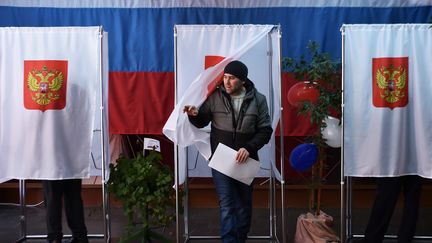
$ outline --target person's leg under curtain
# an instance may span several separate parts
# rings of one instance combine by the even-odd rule
[[[411,242],[413,238],[415,233],[418,215],[422,185],[422,177],[415,175],[403,176],[403,182],[404,202],[402,219],[401,224],[399,228],[398,235],[398,243],[407,243]]]
[[[370,215],[367,227],[365,231],[364,243],[381,243],[383,240],[393,213],[394,209],[400,193],[402,183],[402,179],[399,177],[386,177],[382,178],[377,178],[377,186],[375,199]]]
[[[87,242],[87,229],[85,224],[83,203],[81,195],[81,179],[68,179],[70,180],[65,180],[64,185],[65,190],[64,194],[64,198],[65,210],[68,226],[69,226],[72,232],[72,236],[80,240],[79,242]]]
[[[44,198],[46,207],[46,217],[47,233],[47,237],[48,241],[56,241],[60,242],[63,236],[62,229],[62,206],[63,184],[63,180],[42,180],[44,194]]]

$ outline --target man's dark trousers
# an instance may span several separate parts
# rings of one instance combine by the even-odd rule
[[[410,243],[415,233],[418,215],[419,203],[422,186],[422,178],[416,175],[407,175],[409,176],[390,177],[378,178],[376,195],[374,204],[371,211],[368,225],[366,229],[364,243],[382,243],[390,221],[401,190],[403,190],[404,200],[402,220],[398,232],[398,243]]]
[[[68,225],[74,237],[87,237],[87,230],[85,225],[83,203],[81,196],[81,179],[66,179],[64,180],[47,180],[43,181],[43,187],[47,213],[46,218],[48,236],[48,240],[52,240],[61,239],[63,235],[62,230],[62,196],[65,207],[65,212]]]

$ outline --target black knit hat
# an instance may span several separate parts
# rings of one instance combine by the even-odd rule
[[[235,60],[227,64],[224,69],[224,73],[227,73],[233,75],[239,79],[243,81],[244,81],[248,80],[247,76],[248,74],[248,70],[247,66],[243,63],[239,61]]]

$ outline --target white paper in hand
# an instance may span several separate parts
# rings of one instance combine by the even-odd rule
[[[244,163],[238,164],[235,159],[237,152],[233,149],[221,143],[219,143],[209,163],[209,167],[210,167],[224,174],[245,184],[250,185],[261,167],[259,161],[250,158]]]

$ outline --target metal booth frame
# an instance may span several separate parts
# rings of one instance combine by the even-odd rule
[[[284,143],[283,136],[280,136],[280,159],[281,179],[280,183],[281,203],[282,242],[277,235],[277,228],[276,195],[276,180],[273,166],[270,166],[269,180],[269,218],[270,220],[269,235],[257,235],[248,236],[248,239],[259,239],[268,240],[271,242],[281,242],[286,243],[285,201],[285,196],[284,191],[285,187],[284,174],[284,153],[283,149]],[[180,201],[181,199],[179,191],[179,157],[178,146],[174,145],[174,165],[175,179],[176,209],[176,242],[181,243],[181,237],[180,232],[184,232],[185,242],[199,239],[203,240],[220,239],[220,236],[208,235],[191,235],[189,231],[189,211],[188,198],[189,194],[188,181],[188,168],[186,168],[186,179],[183,185],[184,195],[184,230],[180,231]],[[279,57],[281,53],[281,29],[280,25],[275,25],[272,30],[267,35],[267,53],[269,69],[269,74],[270,90],[272,87],[272,65],[273,67],[272,58],[273,53],[270,48],[271,40],[271,32],[277,31],[279,52]],[[177,86],[177,31],[175,26],[174,28],[174,47],[175,69],[175,105],[178,101]],[[283,123],[282,114],[283,108],[281,100],[281,90],[279,90],[279,95],[280,107],[280,115],[279,119],[280,129],[280,134],[283,134]],[[279,72],[281,74],[281,62],[277,63]],[[273,107],[270,107],[270,111],[271,115],[274,114]],[[275,97],[271,94],[269,100],[273,101]]]
[[[350,176],[345,176],[344,171],[344,145],[343,141],[344,135],[344,100],[345,94],[344,90],[345,78],[345,33],[342,25],[341,30],[342,56],[342,98],[341,135],[341,139],[342,143],[341,148],[341,159],[340,182],[340,199],[341,197],[340,206],[340,236],[341,242],[347,242],[352,239],[360,239],[364,238],[364,234],[353,233],[352,212],[352,208],[353,184],[354,186],[353,178],[357,178]],[[415,234],[414,239],[419,240],[431,240],[432,236],[416,235]],[[387,239],[397,239],[397,235],[390,235],[386,234],[384,238]]]
[[[97,234],[89,233],[88,238],[103,238],[105,242],[110,242],[111,236],[109,202],[109,198],[107,186],[107,164],[106,166],[107,157],[106,150],[108,145],[105,143],[105,139],[109,135],[105,133],[107,125],[103,115],[107,112],[107,107],[104,107],[104,89],[106,88],[103,83],[104,52],[104,48],[107,48],[104,43],[103,33],[103,27],[99,25],[99,32],[98,37],[100,42],[99,61],[100,64],[99,73],[100,111],[100,116],[101,118],[100,123],[101,129],[100,133],[101,145],[102,181],[102,197],[103,207],[102,211],[103,215],[103,234]],[[39,239],[46,239],[47,235],[45,234],[33,235],[27,234],[26,190],[26,181],[20,178],[19,183],[20,218],[19,216],[21,236],[16,242],[25,242],[26,240]],[[70,233],[65,235],[65,237],[71,237]]]

